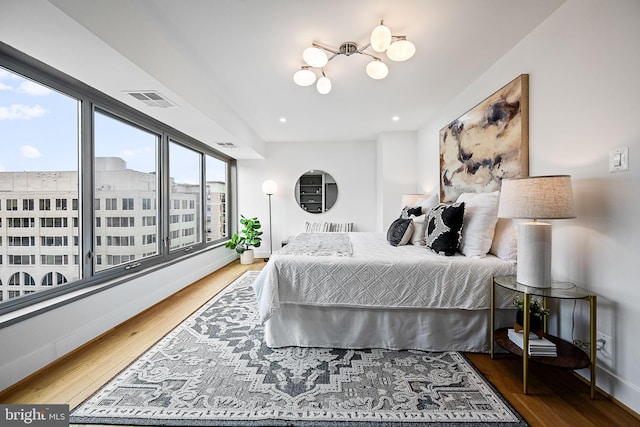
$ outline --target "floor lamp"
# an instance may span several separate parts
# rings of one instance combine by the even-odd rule
[[[272,225],[271,202],[271,196],[275,193],[277,189],[277,185],[274,181],[270,180],[265,180],[262,185],[262,191],[268,196],[269,200],[269,229],[270,251],[269,255],[270,257],[273,251],[272,236]],[[265,262],[270,259],[266,257]]]
[[[575,213],[570,176],[566,175],[558,176],[543,176],[513,179],[506,179],[502,181],[498,217],[518,219],[527,219],[532,221],[517,223],[517,282],[527,286],[539,288],[551,288],[551,224],[544,222],[537,221],[541,219],[567,219],[576,217]]]

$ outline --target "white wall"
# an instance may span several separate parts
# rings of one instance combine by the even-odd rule
[[[377,198],[378,202],[377,217],[377,231],[386,231],[394,220],[398,218],[401,207],[401,195],[406,194],[419,194],[425,192],[417,186],[417,173],[418,163],[416,159],[417,136],[416,132],[385,132],[378,137],[377,144]]]
[[[268,179],[274,180],[278,186],[277,193],[272,196],[272,214],[273,250],[279,249],[281,241],[304,230],[305,222],[354,222],[357,231],[375,231],[376,223],[375,207],[376,203],[375,183],[376,179],[376,156],[375,145],[372,141],[352,142],[329,142],[301,143],[273,142],[268,144],[266,160],[238,160],[238,201],[239,213],[251,217],[257,216],[261,221],[265,233],[262,245],[256,252],[256,256],[263,257],[269,255],[269,242],[268,197],[261,192],[261,184]],[[301,175],[310,170],[322,170],[332,175],[338,185],[338,198],[333,208],[323,214],[312,214],[304,211],[297,205],[294,195],[294,189],[296,182]]]
[[[553,272],[555,279],[572,281],[595,292],[599,296],[598,329],[614,338],[614,361],[608,366],[603,362],[598,362],[597,384],[636,412],[640,412],[640,366],[637,362],[640,346],[636,330],[640,320],[637,264],[640,259],[640,201],[638,189],[640,181],[640,87],[636,78],[640,67],[640,3],[636,0],[570,0],[441,110],[441,114],[418,132],[418,154],[428,164],[419,170],[421,186],[427,188],[438,184],[438,130],[521,73],[530,74],[530,175],[572,174],[578,218],[574,220],[554,221]],[[613,174],[608,173],[608,150],[629,146],[630,171]],[[587,303],[578,303],[575,338],[588,341]],[[560,335],[571,341],[571,302],[561,305]]]
[[[228,249],[216,248],[136,279],[64,305],[14,324],[0,328],[0,391],[137,314],[175,293],[181,289],[232,261],[235,257]],[[5,321],[10,315],[0,316],[0,322]]]

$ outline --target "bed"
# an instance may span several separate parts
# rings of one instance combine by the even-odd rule
[[[516,274],[515,260],[505,260],[491,254],[481,257],[470,257],[458,253],[452,256],[439,255],[418,244],[392,246],[384,233],[352,232],[348,233],[302,233],[294,238],[281,250],[274,252],[254,283],[258,301],[259,315],[265,327],[265,342],[270,347],[300,346],[305,347],[414,349],[434,351],[454,350],[476,352],[489,352],[489,338],[490,282],[493,276]],[[496,293],[497,321],[501,323],[513,318],[512,294],[505,290]]]

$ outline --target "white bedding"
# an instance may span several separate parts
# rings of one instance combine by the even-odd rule
[[[490,255],[484,258],[470,258],[460,255],[449,257],[434,254],[424,247],[411,245],[394,247],[387,242],[384,233],[348,233],[353,252],[351,256],[325,256],[291,255],[277,251],[273,254],[255,282],[261,321],[265,322],[284,305],[293,305],[323,307],[341,307],[399,309],[444,309],[487,310],[490,305],[490,281],[493,276],[516,274],[516,265],[514,261],[505,261]],[[512,295],[507,292],[498,292],[496,296],[496,306],[505,308],[512,307]]]

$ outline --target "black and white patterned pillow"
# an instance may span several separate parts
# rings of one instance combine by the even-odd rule
[[[387,239],[391,245],[395,246],[399,246],[406,245],[409,241],[413,232],[413,219],[408,219],[399,218],[395,220],[390,226],[387,233]]]
[[[457,250],[461,239],[462,233],[464,214],[464,203],[455,203],[450,205],[441,204],[431,210],[427,217],[426,244],[428,248],[441,255],[453,256]]]
[[[419,207],[409,207],[407,206],[403,208],[403,209],[400,217],[405,219],[407,218],[411,218],[411,216],[417,216],[415,217],[422,215],[422,208],[418,206]]]

